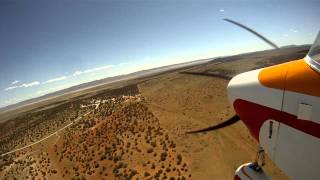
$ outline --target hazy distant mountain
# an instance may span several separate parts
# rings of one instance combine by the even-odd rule
[[[65,89],[54,92],[38,97],[30,99],[0,108],[0,113],[30,104],[52,98],[67,94],[73,92],[83,90],[89,88],[96,87],[102,85],[108,84],[114,82],[123,80],[127,80],[136,78],[140,78],[151,75],[160,73],[171,70],[194,65],[201,64],[213,59],[214,58],[209,58],[211,59],[203,59],[184,63],[176,64],[145,70],[143,70],[125,75],[120,75],[112,77],[109,77],[102,79],[76,85]]]

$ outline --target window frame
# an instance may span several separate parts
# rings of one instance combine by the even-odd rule
[[[317,36],[308,53],[304,59],[305,61],[311,68],[320,73],[320,58],[318,61],[311,58],[313,57],[309,55],[311,54],[309,53],[313,53],[312,52],[317,45],[319,45],[320,47],[320,31],[319,31]],[[320,53],[318,54],[315,55],[320,55]]]

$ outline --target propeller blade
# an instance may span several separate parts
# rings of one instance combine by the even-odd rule
[[[237,115],[234,115],[234,116],[227,120],[219,124],[213,126],[198,130],[186,132],[187,134],[191,134],[204,132],[211,131],[226,127],[231,125],[239,121],[240,119],[241,118]]]
[[[232,20],[225,18],[224,20],[231,23],[236,25],[252,33],[258,37],[271,46],[275,49],[279,49],[279,47],[275,44],[269,40],[265,37],[260,34],[254,30],[242,24]]]

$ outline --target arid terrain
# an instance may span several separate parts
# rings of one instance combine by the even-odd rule
[[[181,68],[156,75],[119,82],[115,84],[77,94],[42,106],[35,106],[26,112],[21,113],[4,122],[0,123],[0,179],[171,179],[194,179],[198,180],[221,179],[233,179],[234,170],[240,165],[254,160],[258,144],[250,135],[243,123],[239,122],[229,127],[212,132],[197,134],[186,134],[186,132],[220,123],[235,113],[228,102],[226,91],[228,80],[235,75],[242,72],[304,57],[307,52],[308,46],[301,46],[269,51],[265,51],[216,59],[196,66]],[[274,179],[288,179],[268,158],[264,170]],[[186,72],[210,74],[207,76],[200,76]]]

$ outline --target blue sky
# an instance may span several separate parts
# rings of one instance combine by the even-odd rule
[[[229,55],[258,50],[269,49],[270,47],[248,32],[222,20],[222,18],[229,18],[240,22],[253,28],[267,37],[280,46],[292,44],[311,44],[320,28],[319,20],[320,16],[320,1],[208,1],[190,1],[175,0],[151,1],[147,0],[111,1],[37,1],[26,2],[18,1],[0,1],[0,99],[0,107],[42,95],[75,85],[94,80],[160,66],[204,58]]]

